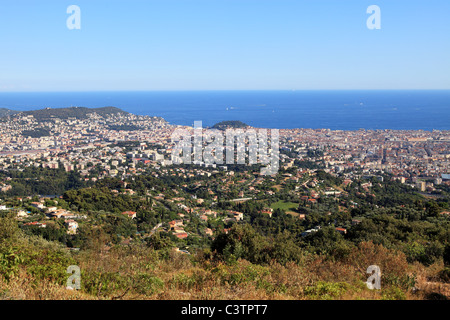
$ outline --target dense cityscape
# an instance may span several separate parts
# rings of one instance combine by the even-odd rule
[[[142,172],[145,167],[156,168],[172,165],[171,155],[173,144],[170,136],[175,129],[181,127],[167,123],[164,119],[156,117],[138,116],[113,109],[105,118],[95,112],[87,114],[85,120],[75,117],[59,118],[55,116],[36,119],[32,112],[1,119],[0,125],[0,168],[4,170],[18,167],[39,166],[56,169],[61,165],[67,172],[78,170],[81,176],[93,181],[107,177],[118,177],[123,179],[131,174]],[[339,174],[349,179],[363,175],[390,174],[394,178],[417,187],[422,191],[434,191],[436,186],[449,181],[450,163],[450,131],[423,131],[365,130],[351,131],[320,129],[281,129],[280,133],[281,165],[286,168],[292,167],[295,161],[308,160],[319,166],[326,172],[335,175]],[[117,144],[133,140],[140,143],[127,152]],[[93,178],[90,173],[95,168],[101,171]],[[317,153],[321,156],[309,157],[310,153]],[[194,169],[194,173],[204,173],[201,169]],[[2,187],[5,192],[10,186],[6,184]]]

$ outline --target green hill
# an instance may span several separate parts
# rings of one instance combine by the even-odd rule
[[[33,115],[35,119],[39,121],[43,121],[48,120],[53,118],[66,119],[70,118],[85,119],[87,118],[88,114],[96,113],[102,116],[104,116],[121,113],[124,114],[128,114],[128,113],[118,108],[114,107],[89,108],[83,107],[72,107],[68,108],[47,108],[39,110],[27,111],[20,113],[26,115]]]
[[[223,121],[216,124],[211,128],[213,129],[217,129],[222,130],[238,128],[245,128],[249,127],[248,125],[240,121],[234,120],[230,121]]]
[[[0,118],[3,117],[5,117],[13,115],[18,113],[20,112],[12,110],[5,108],[0,108]]]

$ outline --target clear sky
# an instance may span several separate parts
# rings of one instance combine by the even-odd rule
[[[384,89],[450,89],[450,0],[187,0],[87,0],[38,0],[0,0],[0,91],[84,91],[107,90],[185,90]],[[81,30],[69,30],[65,23],[69,16],[66,12],[68,5],[78,5],[81,10]],[[365,24],[369,16],[366,11],[371,4],[381,7],[381,30],[369,30]]]

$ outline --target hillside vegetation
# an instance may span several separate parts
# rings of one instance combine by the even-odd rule
[[[9,116],[19,113],[18,111],[13,110],[5,108],[0,108],[0,118]]]
[[[76,172],[36,167],[20,171],[2,172],[0,176],[14,187],[5,193],[4,205],[8,210],[0,211],[0,296],[4,299],[306,299],[448,299],[450,295],[450,221],[447,214],[441,214],[449,208],[447,188],[436,200],[424,198],[412,188],[397,181],[372,179],[370,190],[364,191],[368,180],[357,180],[345,186],[341,179],[319,170],[295,183],[283,180],[284,172],[272,179],[263,182],[260,187],[273,193],[244,202],[228,201],[238,196],[238,190],[232,188],[243,178],[253,181],[248,173],[236,173],[233,177],[219,172],[214,176],[198,175],[186,178],[174,175],[154,176],[151,172],[126,179],[108,178],[86,184]],[[313,178],[319,184],[315,190],[320,191],[335,188],[346,193],[340,198],[323,195],[316,199],[289,192]],[[76,233],[68,232],[66,218],[55,218],[34,206],[38,202],[48,208],[57,207],[77,216],[79,227]],[[67,267],[75,265],[81,269],[81,290],[66,290]],[[380,266],[381,273],[381,290],[370,290],[365,283],[368,279],[367,268],[372,265]],[[17,197],[22,194],[42,193],[58,192],[61,196],[40,196]],[[188,237],[177,237],[176,220]],[[203,214],[211,207],[217,215],[210,214],[205,222]],[[18,210],[29,212],[25,218],[17,219]],[[233,219],[235,211],[243,214],[241,219]],[[126,212],[135,212],[134,218],[127,217]],[[214,193],[219,199],[212,206]]]
[[[216,124],[212,127],[212,129],[216,129],[223,130],[230,129],[245,128],[249,127],[248,125],[240,121],[235,120],[233,121],[223,121]]]
[[[215,242],[216,251],[199,251],[192,255],[176,252],[168,239],[156,235],[146,242],[133,242],[127,245],[103,246],[102,233],[93,231],[89,236],[88,247],[80,252],[68,252],[61,244],[24,234],[10,217],[0,218],[0,298],[5,299],[301,299],[444,299],[448,291],[448,284],[429,282],[430,277],[440,281],[442,265],[437,263],[428,267],[418,264],[409,264],[404,253],[369,242],[361,242],[347,257],[328,257],[303,251],[296,251],[289,247],[289,234],[285,235],[285,241],[278,241],[269,247],[271,260],[257,259],[255,254],[264,254],[267,239],[257,235],[251,227],[234,226],[229,234],[221,237]],[[369,290],[365,284],[367,280],[366,265],[377,264],[382,270],[382,290]],[[70,265],[78,265],[81,270],[81,289],[77,291],[65,289],[69,275],[65,272]]]
[[[96,113],[102,116],[105,116],[118,113],[127,114],[127,112],[115,107],[88,108],[84,107],[71,107],[67,108],[47,108],[38,110],[26,111],[21,114],[27,115],[31,115],[39,121],[43,121],[48,120],[54,118],[64,119],[73,118],[82,119],[86,119],[88,114]]]

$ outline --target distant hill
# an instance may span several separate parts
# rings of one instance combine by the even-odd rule
[[[128,113],[118,108],[114,107],[89,108],[83,107],[72,107],[68,108],[47,108],[39,110],[27,111],[20,113],[26,115],[33,115],[36,120],[41,121],[48,120],[54,118],[64,119],[73,118],[82,119],[86,119],[88,114],[96,113],[102,116],[121,113],[124,114],[128,114]]]
[[[213,129],[217,129],[222,130],[238,128],[245,128],[249,127],[248,125],[240,121],[234,120],[232,121],[223,121],[216,124],[211,128]]]
[[[19,111],[16,111],[5,108],[0,108],[0,118],[3,117],[5,117],[13,115],[19,113]]]

